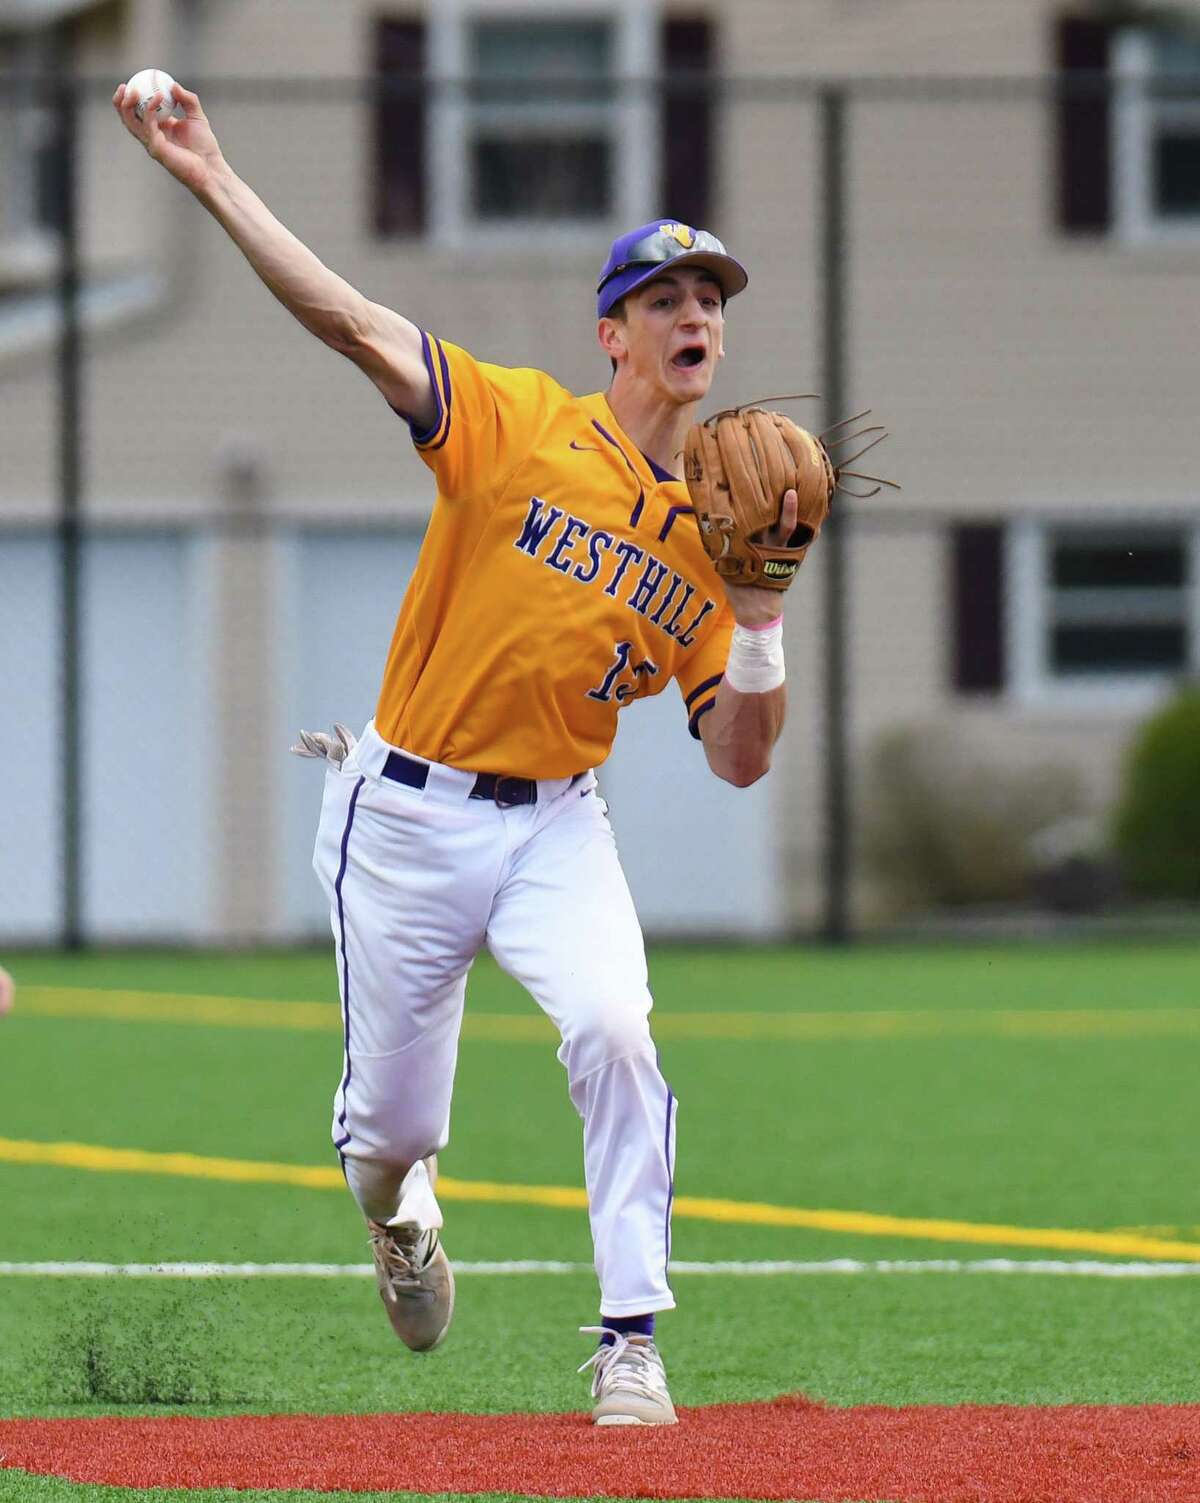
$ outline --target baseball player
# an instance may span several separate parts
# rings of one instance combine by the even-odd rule
[[[380,1292],[395,1332],[414,1351],[435,1348],[449,1327],[455,1291],[436,1194],[436,1153],[445,1146],[467,970],[484,944],[557,1025],[571,1098],[583,1121],[584,1164],[600,1298],[599,1347],[589,1359],[596,1424],[674,1424],[675,1416],[654,1334],[655,1313],[675,1307],[667,1276],[677,1107],[651,1042],[645,948],[593,770],[609,753],[622,707],[678,683],[686,724],[717,776],[742,787],[764,774],[785,713],[779,593],[721,584],[704,549],[677,467],[684,436],[723,356],[725,302],[746,287],[747,274],[712,234],[662,219],[615,241],[598,280],[598,340],[613,369],[608,391],[577,398],[542,371],[494,366],[358,293],[288,232],[224,160],[196,94],[176,85],[184,119],[136,118],[136,94],[122,86],[113,101],[127,129],[222,225],[269,289],[306,328],[361,369],[399,416],[436,481],[437,499],[389,649],[377,710],[362,735],[303,733],[300,750],[326,758],[326,782],[314,864],[330,902],[344,1025],[344,1063],[332,1130],[348,1184],[368,1222]],[[777,536],[791,537],[797,497],[788,491]]]

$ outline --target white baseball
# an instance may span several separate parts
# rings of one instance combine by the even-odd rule
[[[175,82],[171,76],[163,70],[155,68],[138,71],[127,83],[126,90],[137,90],[138,101],[133,111],[139,120],[143,119],[145,103],[156,93],[161,91],[164,97],[156,109],[156,116],[160,119],[171,114],[175,108],[176,102],[173,90]]]

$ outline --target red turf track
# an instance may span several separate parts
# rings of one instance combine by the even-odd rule
[[[798,1398],[681,1411],[681,1424],[662,1430],[597,1430],[580,1415],[481,1416],[456,1414],[0,1420],[0,1465],[79,1481],[131,1486],[500,1492],[572,1497],[590,1495],[839,1500],[886,1499],[904,1503],[1141,1503],[1200,1499],[1200,1406],[1151,1406],[828,1408]]]

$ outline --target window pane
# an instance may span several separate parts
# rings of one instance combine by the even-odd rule
[[[472,149],[474,213],[482,220],[535,219],[599,219],[611,213],[611,143],[607,138],[576,139],[527,137],[519,140],[476,139]]]
[[[1156,74],[1172,77],[1193,77],[1200,81],[1200,32],[1174,30],[1159,28],[1152,33],[1153,68]]]
[[[1155,139],[1155,201],[1158,212],[1164,216],[1189,217],[1200,216],[1200,134],[1192,132],[1169,134],[1161,131]]]
[[[1182,537],[1160,536],[1148,539],[1142,534],[1130,534],[1127,538],[1087,539],[1061,536],[1054,541],[1052,556],[1052,577],[1055,588],[1111,588],[1115,590],[1154,587],[1177,587],[1185,584],[1186,564]]]
[[[588,21],[552,21],[508,20],[478,21],[472,26],[471,73],[483,77],[533,80],[544,76],[602,80],[613,73],[613,23],[599,19]]]
[[[1051,632],[1051,668],[1059,674],[1091,674],[1107,676],[1124,672],[1179,672],[1187,667],[1187,634],[1184,625],[1172,626],[1119,626],[1097,627],[1060,626]]]
[[[475,82],[470,97],[480,104],[525,104],[542,100],[602,104],[615,98],[612,23],[602,20],[582,22],[497,21],[477,21],[471,30],[470,69]]]

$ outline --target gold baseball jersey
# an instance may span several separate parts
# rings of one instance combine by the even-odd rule
[[[461,348],[425,334],[424,355],[438,403],[435,424],[412,438],[437,480],[436,503],[392,639],[375,720],[384,739],[419,756],[462,769],[530,778],[565,777],[602,763],[611,751],[620,708],[678,681],[691,733],[713,703],[726,663],[733,618],[694,522],[686,486],[646,458],[620,429],[603,394],[577,398],[542,371],[482,364]]]

